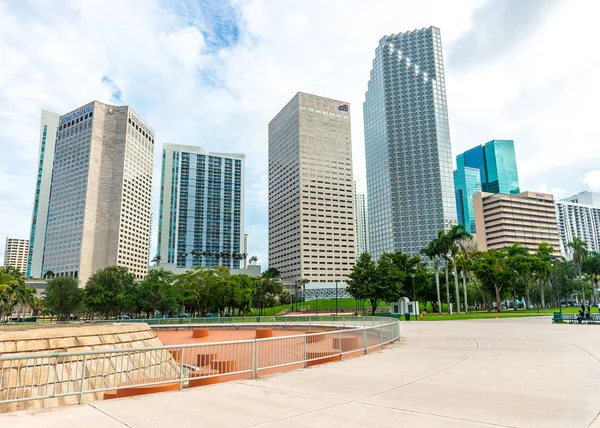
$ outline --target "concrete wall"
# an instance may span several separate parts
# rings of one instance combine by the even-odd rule
[[[84,367],[83,356],[59,357],[0,361],[0,400],[44,395],[69,391],[79,391],[82,371],[84,375],[84,389],[112,388],[133,379],[153,377],[153,373],[177,372],[177,366],[170,353],[166,351],[141,354],[142,358],[136,358],[134,354],[96,354],[88,356]],[[16,328],[0,331],[0,356],[8,356],[15,353],[36,355],[63,352],[76,352],[96,350],[111,350],[117,348],[138,348],[162,346],[161,342],[147,324],[110,324],[97,325],[20,329]],[[14,403],[0,404],[0,412],[46,408],[79,403],[79,396],[75,395]],[[102,399],[103,393],[84,394],[84,403]]]

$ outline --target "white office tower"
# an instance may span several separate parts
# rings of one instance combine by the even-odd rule
[[[313,283],[330,283],[345,280],[355,262],[355,243],[350,108],[348,103],[299,92],[276,116],[269,124],[269,266],[280,270],[285,286],[295,289],[300,279],[306,279]]]
[[[148,251],[150,235],[150,213],[154,142],[154,131],[128,106],[111,106],[95,101],[60,117],[56,129],[44,125],[44,115],[53,120],[57,116],[43,111],[42,121],[46,142],[41,148],[40,165],[32,225],[32,246],[29,276],[41,276],[48,272],[58,276],[71,276],[79,278],[81,287],[96,270],[115,265],[124,266],[140,280],[146,275],[148,264]],[[53,156],[49,152],[50,137],[55,137]]]

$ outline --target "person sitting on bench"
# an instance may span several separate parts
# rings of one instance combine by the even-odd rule
[[[582,320],[584,319],[585,314],[583,310],[581,309],[580,309],[577,316],[577,322],[578,324],[582,324]]]

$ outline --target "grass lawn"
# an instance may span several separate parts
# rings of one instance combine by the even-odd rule
[[[440,315],[436,313],[428,313],[422,316],[424,321],[456,320],[476,319],[495,318],[510,318],[517,317],[540,316],[552,316],[554,312],[559,312],[559,308],[548,308],[546,309],[532,309],[528,311],[523,309],[516,310],[505,310],[500,313],[494,312],[478,311],[465,314],[457,314],[455,313],[451,315],[444,313]],[[576,313],[580,308],[574,307],[562,307],[562,313]],[[597,313],[593,308],[591,313]]]
[[[306,309],[306,312],[314,311],[318,308],[319,312],[326,311],[335,311],[336,305],[336,299],[321,299],[317,300],[312,300],[301,303],[298,303],[298,310]],[[338,298],[338,313],[343,309],[346,314],[353,313],[356,307],[356,300],[352,298]],[[291,305],[287,304],[285,305],[280,305],[273,308],[265,308],[263,311],[263,315],[276,315],[282,311],[290,309]],[[359,313],[364,307],[370,314],[370,306],[364,301],[358,305]],[[249,314],[255,316],[259,314],[259,310],[254,310]],[[296,308],[296,304],[294,304],[294,311]],[[386,304],[382,304],[382,306],[387,306]]]

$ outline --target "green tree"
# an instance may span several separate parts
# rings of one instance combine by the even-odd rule
[[[536,257],[540,260],[540,268],[538,274],[538,280],[540,291],[541,306],[544,308],[546,307],[546,301],[544,291],[544,282],[548,282],[552,265],[553,251],[552,246],[545,242],[541,242],[538,246],[536,253]]]
[[[17,317],[18,320],[24,321],[25,316],[25,312],[27,308],[32,306],[33,300],[37,293],[37,289],[28,287],[24,283],[18,285],[14,290],[14,302],[17,307],[18,312]]]
[[[442,254],[442,244],[440,240],[436,238],[428,243],[426,247],[421,250],[421,254],[422,254],[429,258],[434,263],[435,279],[437,298],[437,310],[440,315],[442,314],[440,291],[439,276],[439,267],[440,261],[439,259]]]
[[[460,311],[460,295],[458,283],[458,279],[456,259],[458,253],[460,249],[459,245],[461,241],[466,241],[472,239],[472,235],[468,233],[463,225],[454,225],[445,235],[445,237],[452,261],[453,266],[455,287],[456,299],[456,308],[459,313]],[[467,312],[467,302],[465,302],[465,312]]]
[[[346,290],[356,299],[364,299],[368,300],[371,306],[371,313],[374,314],[381,301],[391,302],[398,300],[401,294],[403,284],[409,274],[407,270],[398,266],[406,266],[412,263],[408,255],[399,253],[393,254],[383,253],[376,264],[368,253],[362,253],[359,258],[348,278],[348,284]]]
[[[592,252],[588,256],[583,266],[583,271],[590,276],[590,280],[592,284],[594,300],[594,304],[598,304],[598,277],[600,274],[600,253]]]
[[[485,252],[478,252],[474,253],[473,272],[484,288],[490,292],[495,296],[496,308],[498,312],[502,312],[502,300],[505,285],[511,282],[515,273],[512,267],[509,263],[507,251],[505,250],[492,249]]]
[[[283,285],[279,277],[280,277],[279,271],[275,268],[271,268],[263,272],[261,280],[258,284],[256,293],[253,302],[254,307],[259,309],[262,315],[264,308],[270,307],[272,308],[278,302],[280,297],[283,292]]]
[[[127,268],[120,266],[109,266],[94,273],[88,280],[84,289],[85,297],[84,302],[89,309],[93,312],[98,312],[107,318],[112,314],[119,315],[133,307],[136,291],[135,280],[134,275],[129,272]]]
[[[183,294],[185,303],[191,305],[201,316],[205,316],[210,309],[208,281],[209,282],[212,275],[212,271],[206,269],[202,266],[199,266],[194,269],[189,270],[182,274],[178,275],[175,282],[182,292]]]
[[[234,303],[234,307],[238,309],[238,313],[246,313],[250,310],[252,303],[252,299],[257,291],[257,279],[244,274],[231,275],[230,281],[234,283],[234,287],[233,287],[235,295]]]
[[[49,280],[44,292],[44,297],[42,301],[43,307],[53,315],[57,316],[58,320],[62,320],[66,321],[70,320],[71,315],[77,313],[82,307],[84,296],[83,290],[79,287],[78,280],[72,277],[58,277]]]
[[[34,296],[31,301],[30,305],[32,310],[33,317],[37,317],[42,310],[44,309],[43,302],[38,296]]]
[[[281,273],[280,272],[277,268],[272,267],[270,268],[269,268],[262,273],[262,277],[265,278],[279,278],[281,277]]]
[[[22,302],[27,300],[28,289],[25,285],[24,280],[19,270],[11,266],[0,267],[0,320],[11,315],[15,306]]]
[[[144,312],[146,312],[148,318],[153,317],[158,310],[161,314],[177,311],[183,299],[182,295],[178,287],[174,286],[175,274],[162,268],[149,271],[146,277],[139,285],[137,289],[137,301]]]
[[[582,275],[583,265],[588,255],[587,243],[578,237],[574,237],[572,241],[567,244],[568,248],[570,248],[572,253],[572,257],[574,262],[578,269],[579,281],[582,282],[583,280]],[[582,299],[584,298],[582,294]]]

